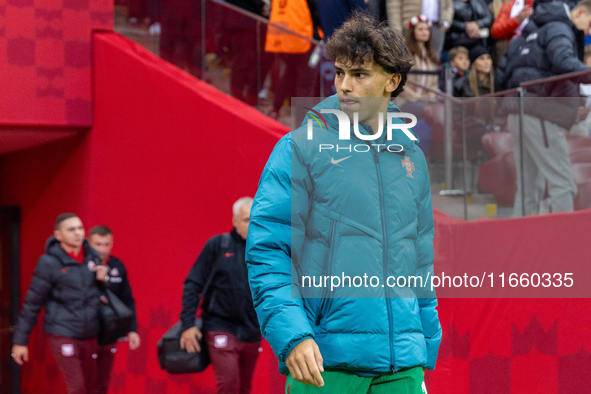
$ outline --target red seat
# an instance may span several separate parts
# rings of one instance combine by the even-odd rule
[[[572,165],[573,178],[576,184],[581,184],[591,180],[591,163],[576,163]]]
[[[514,156],[512,150],[502,153],[487,161],[480,166],[478,173],[478,185],[480,190],[485,193],[489,193],[494,195],[496,203],[500,206],[509,206],[513,205],[516,191],[516,170]]]
[[[507,132],[490,132],[483,135],[481,141],[484,148],[488,154],[491,159],[502,153],[513,150],[513,139],[511,133]]]
[[[574,202],[574,209],[576,210],[587,209],[591,208],[591,180],[587,181],[577,185],[578,191],[575,197]]]
[[[570,160],[572,164],[579,163],[591,163],[591,148],[586,148],[585,147],[581,148],[575,149],[569,152]]]
[[[591,138],[587,137],[577,136],[566,135],[568,136],[566,138],[569,152],[571,152],[578,149],[585,148],[591,148]]]

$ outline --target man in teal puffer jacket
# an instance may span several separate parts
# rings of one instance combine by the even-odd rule
[[[426,393],[422,368],[434,369],[441,337],[441,329],[436,309],[437,302],[429,281],[433,273],[433,220],[430,185],[426,161],[411,132],[403,127],[399,109],[389,102],[401,92],[413,61],[401,34],[363,14],[356,14],[327,41],[327,55],[335,61],[337,95],[328,98],[309,111],[301,126],[281,139],[273,151],[262,175],[251,213],[246,255],[251,290],[262,333],[278,357],[280,371],[288,376],[286,387],[287,393]],[[347,127],[342,114],[358,121]]]

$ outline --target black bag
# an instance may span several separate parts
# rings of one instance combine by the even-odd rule
[[[130,332],[133,321],[134,314],[120,299],[113,294],[110,290],[106,289],[103,293],[99,307],[99,326],[98,345],[103,346],[115,343],[119,338],[124,337]]]
[[[196,373],[201,372],[206,369],[210,362],[205,336],[202,328],[204,323],[200,317],[195,320],[195,325],[203,334],[202,338],[198,341],[201,351],[194,353],[188,353],[185,349],[181,349],[180,342],[182,331],[182,322],[179,321],[163,335],[157,344],[158,354],[158,360],[162,369],[172,374],[191,373]],[[201,300],[204,300],[216,271],[217,267],[215,263],[201,293]],[[230,241],[230,234],[225,232],[222,236],[221,247],[219,253],[224,253],[228,248]],[[216,257],[216,262],[220,260]]]
[[[172,374],[193,373],[202,372],[209,365],[210,361],[206,342],[205,335],[198,341],[201,351],[194,353],[188,353],[185,349],[181,349],[180,344],[180,340],[182,332],[182,324],[179,320],[174,326],[165,333],[157,343],[158,353],[158,358],[161,368]],[[202,319],[199,318],[195,320],[195,325],[201,332],[203,323]]]

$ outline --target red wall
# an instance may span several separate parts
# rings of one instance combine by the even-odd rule
[[[91,84],[91,43],[92,29],[113,29],[113,0],[0,0],[0,93],[0,125],[91,126],[92,121]]]

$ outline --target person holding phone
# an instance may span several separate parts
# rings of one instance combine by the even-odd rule
[[[454,47],[461,46],[465,47],[469,50],[478,45],[487,46],[487,39],[492,22],[492,17],[487,6],[483,0],[453,0],[454,16],[451,26],[447,32],[444,50],[448,50]]]

